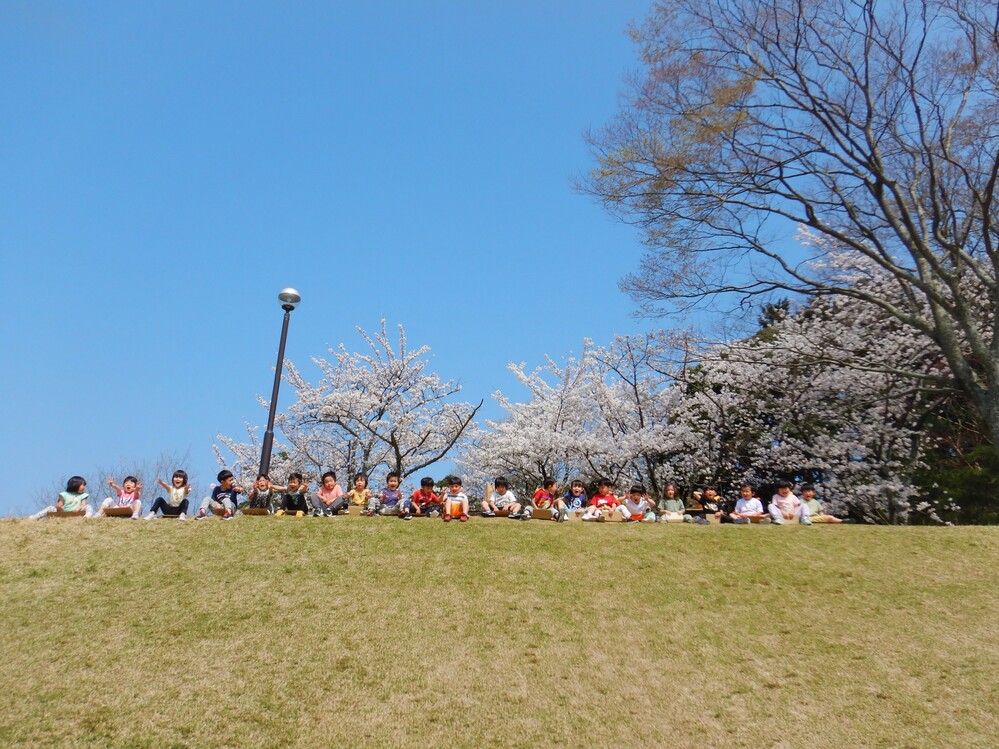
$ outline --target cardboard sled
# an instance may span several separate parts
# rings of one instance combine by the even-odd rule
[[[50,511],[47,513],[47,517],[54,517],[58,518],[67,517],[84,517],[87,511],[80,509],[82,510],[68,511]]]
[[[254,516],[267,516],[271,513],[265,508],[245,508],[241,511],[243,515]]]
[[[128,507],[111,507],[104,510],[105,517],[130,517],[134,514],[132,508]]]

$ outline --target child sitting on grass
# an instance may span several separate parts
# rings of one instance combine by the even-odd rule
[[[224,469],[217,474],[218,485],[214,487],[210,496],[204,498],[195,519],[200,520],[206,518],[209,510],[223,512],[223,519],[229,519],[233,517],[237,504],[238,494],[245,493],[243,489],[235,485],[235,480],[231,471]]]
[[[495,517],[501,510],[506,509],[508,518],[515,519],[522,517],[529,520],[529,514],[523,513],[522,506],[517,500],[513,491],[509,489],[509,482],[503,475],[494,479],[494,493],[491,499],[484,499],[481,504],[482,514],[487,517]]]
[[[761,500],[755,496],[754,488],[749,484],[743,484],[740,488],[740,498],[737,500],[733,514],[733,522],[750,523],[755,520],[758,521],[764,517],[764,513]]]
[[[159,497],[155,499],[151,509],[145,519],[150,520],[155,519],[159,510],[165,517],[176,517],[181,520],[185,520],[189,504],[188,496],[191,490],[188,481],[188,474],[182,470],[178,470],[173,473],[171,486],[158,477],[156,482],[163,488],[167,490],[167,498]]]
[[[552,510],[551,520],[561,522],[568,520],[568,511],[564,500],[555,496],[556,480],[549,478],[545,478],[542,482],[542,487],[535,492],[532,498],[532,507],[527,510],[533,516],[534,510]]]
[[[30,516],[31,519],[39,520],[45,517],[51,512],[77,512],[82,510],[87,518],[93,517],[93,509],[86,504],[89,495],[86,491],[86,480],[79,476],[73,476],[67,481],[66,490],[59,494],[54,506],[49,506]]]
[[[825,523],[834,524],[849,523],[853,520],[839,518],[826,513],[823,503],[816,498],[816,493],[814,485],[810,484],[803,484],[801,488],[802,494],[802,503],[808,511],[808,519],[814,523]]]
[[[275,516],[282,516],[286,514],[293,514],[297,517],[304,517],[308,511],[309,503],[307,498],[308,488],[308,483],[299,472],[293,472],[289,474],[287,486],[281,497],[279,509],[275,512]]]
[[[703,520],[704,524],[710,524],[711,520],[722,521],[724,513],[721,499],[718,494],[717,487],[713,485],[707,485],[704,488],[699,501],[703,509]]]
[[[344,495],[348,499],[350,506],[362,507],[367,509],[368,503],[372,500],[373,496],[372,492],[367,488],[368,484],[368,478],[366,474],[362,473],[358,473],[354,478],[353,483],[353,488]]]
[[[412,494],[409,499],[411,503],[412,513],[417,516],[428,516],[434,513],[441,514],[441,499],[433,492],[435,484],[433,477],[423,477],[420,482],[420,489]]]
[[[667,483],[663,491],[663,498],[658,502],[659,520],[662,522],[683,522],[685,518],[684,507],[683,501],[679,497],[678,487],[672,483]]]
[[[614,512],[620,503],[619,499],[613,493],[611,482],[605,478],[598,479],[598,489],[591,499],[588,507],[582,519],[586,521],[603,521],[613,512]]]
[[[385,515],[400,514],[401,507],[403,500],[403,495],[399,488],[401,478],[399,473],[393,471],[388,474],[386,478],[387,488],[382,491],[377,499],[373,498],[369,502],[367,515],[371,516],[375,514]]]
[[[626,522],[640,521],[649,522],[655,522],[656,518],[654,510],[649,500],[645,487],[641,485],[633,485],[624,501],[618,506],[617,510],[623,517]]]
[[[563,497],[563,501],[567,513],[573,513],[580,517],[583,513],[588,501],[583,481],[576,479],[571,481],[569,490]]]
[[[271,483],[268,476],[264,474],[259,474],[255,483],[248,495],[248,500],[247,507],[250,509],[266,509],[269,515],[274,513],[274,507],[280,492],[287,491],[286,487],[276,485]]]
[[[344,493],[337,481],[335,471],[326,471],[321,478],[321,486],[310,498],[313,508],[313,516],[334,516],[347,507],[347,501],[344,497]]]
[[[116,498],[106,497],[97,513],[97,517],[106,517],[106,510],[113,507],[131,509],[131,519],[138,519],[141,512],[141,500],[140,500],[142,485],[135,476],[126,476],[121,487],[116,484],[112,477],[107,480],[108,485],[116,491]]]
[[[448,489],[443,498],[443,520],[448,523],[453,517],[457,516],[461,522],[467,522],[468,518],[468,510],[469,506],[467,497],[462,491],[462,482],[460,478],[456,476],[451,476],[448,480]]]
[[[783,524],[787,520],[792,520],[797,516],[801,525],[811,525],[808,515],[808,510],[791,491],[792,485],[787,481],[780,481],[777,485],[777,489],[772,498],[768,509],[773,523],[779,525]]]

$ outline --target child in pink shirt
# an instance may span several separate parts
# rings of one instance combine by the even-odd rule
[[[797,517],[802,525],[811,525],[808,509],[791,491],[792,485],[786,481],[782,481],[777,484],[777,492],[773,496],[768,508],[773,524],[783,524],[785,520],[791,520]]]

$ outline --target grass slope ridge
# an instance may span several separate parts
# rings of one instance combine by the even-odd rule
[[[999,733],[999,604],[994,577],[999,561],[999,528],[721,527],[523,523],[477,520],[467,524],[358,518],[285,520],[245,518],[228,522],[0,521],[0,688],[0,746],[230,747],[321,746],[457,746],[988,747]]]

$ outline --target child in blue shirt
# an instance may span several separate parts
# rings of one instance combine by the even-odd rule
[[[224,519],[231,519],[235,511],[239,494],[245,491],[240,487],[236,486],[234,477],[231,471],[223,470],[217,474],[218,485],[214,487],[211,496],[204,498],[195,519],[199,520],[206,518],[209,510],[216,512],[221,511]]]
[[[382,491],[377,498],[372,497],[368,506],[368,515],[370,516],[376,513],[381,515],[400,514],[405,514],[404,504],[404,496],[399,487],[401,479],[399,473],[392,471],[386,477],[387,488]]]

